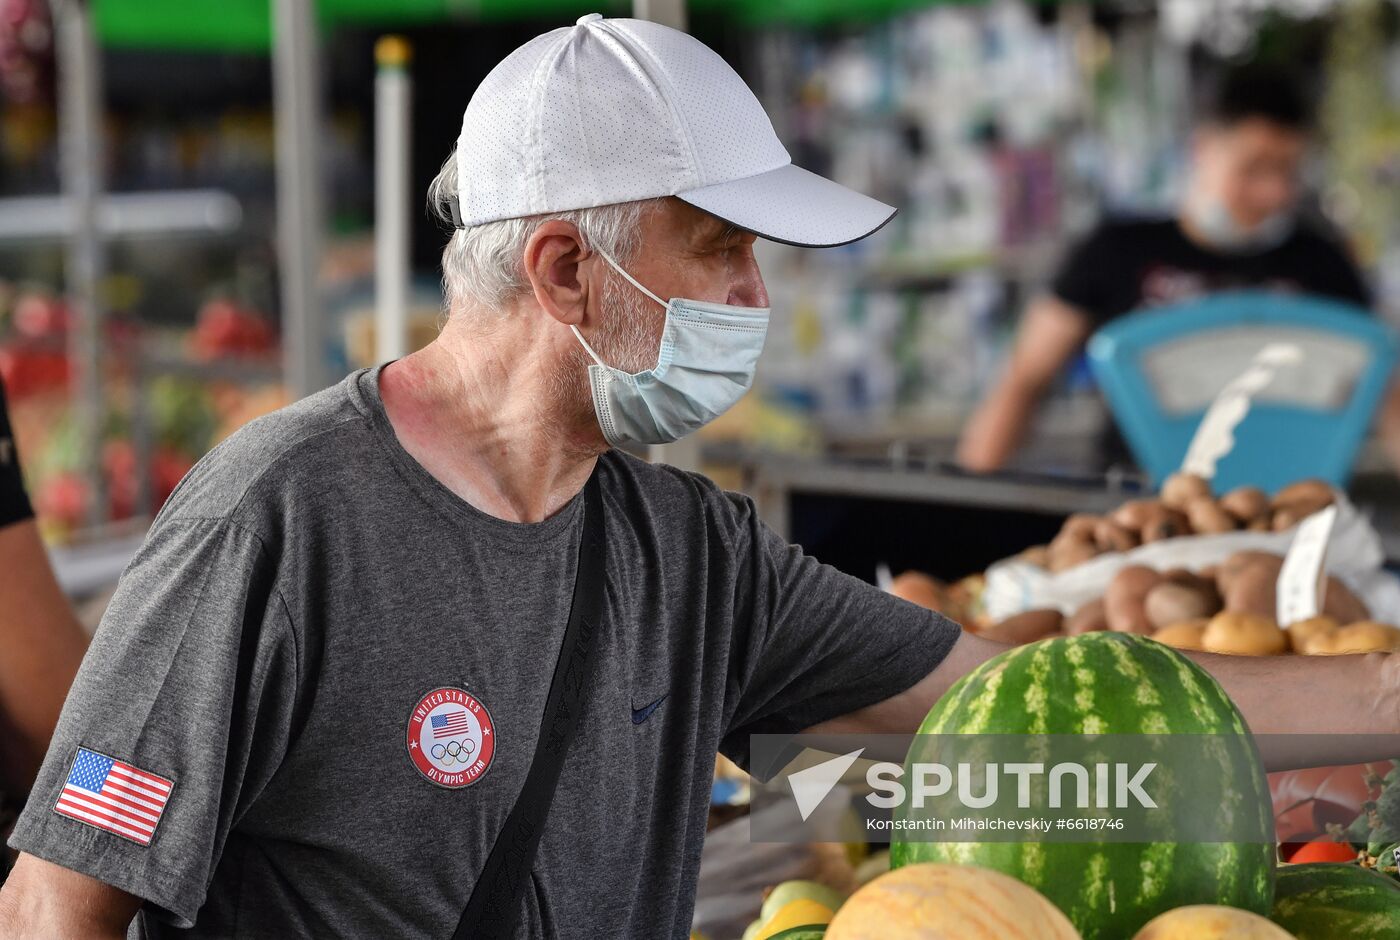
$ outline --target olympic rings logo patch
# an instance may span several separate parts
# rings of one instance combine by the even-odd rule
[[[469,786],[481,778],[491,766],[495,749],[495,730],[488,710],[477,698],[460,688],[442,687],[425,694],[412,710],[408,723],[406,745],[410,759],[417,770],[434,784],[453,789]]]

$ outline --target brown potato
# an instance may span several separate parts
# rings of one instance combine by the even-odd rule
[[[1322,612],[1330,616],[1340,623],[1344,624],[1369,620],[1371,616],[1369,609],[1350,589],[1344,582],[1334,576],[1328,576],[1322,604]]]
[[[1178,649],[1197,650],[1203,650],[1202,637],[1208,623],[1207,619],[1195,619],[1169,625],[1157,630],[1152,636],[1153,640]]]
[[[1220,611],[1220,598],[1213,588],[1208,591],[1199,587],[1164,580],[1152,588],[1145,597],[1144,608],[1148,621],[1157,629],[1184,621],[1207,618]]]
[[[1306,652],[1308,647],[1317,636],[1334,632],[1340,628],[1340,624],[1334,619],[1324,615],[1288,624],[1285,630],[1290,646],[1295,652],[1302,653]]]
[[[1212,495],[1209,481],[1197,475],[1181,472],[1177,472],[1167,477],[1160,490],[1161,502],[1168,507],[1184,510],[1191,501],[1202,498],[1209,499]]]
[[[1162,579],[1160,574],[1151,568],[1139,565],[1130,565],[1121,569],[1109,583],[1104,596],[1105,617],[1110,630],[1147,635],[1153,631],[1153,626],[1147,617],[1145,606],[1146,596]]]
[[[1305,479],[1285,486],[1273,495],[1272,505],[1276,507],[1292,503],[1315,504],[1319,509],[1331,504],[1334,500],[1334,491],[1328,482],[1318,479]]]
[[[1085,513],[1075,513],[1066,518],[1056,538],[1063,538],[1075,540],[1088,541],[1094,538],[1095,528],[1103,517]]]
[[[1372,621],[1359,621],[1340,628],[1330,633],[1320,633],[1310,639],[1303,651],[1310,655],[1329,655],[1352,654],[1400,649],[1400,631],[1390,625]]]
[[[1038,567],[1044,568],[1048,567],[1049,557],[1049,549],[1047,545],[1036,545],[1028,548],[1019,553],[1019,557],[1025,561]]]
[[[1140,531],[1150,515],[1160,512],[1162,507],[1160,501],[1148,499],[1137,499],[1126,502],[1117,508],[1109,517],[1113,521],[1126,528],[1133,531]]]
[[[1277,572],[1268,566],[1254,566],[1236,575],[1224,584],[1222,592],[1226,611],[1256,615],[1272,621],[1277,617]]]
[[[1191,530],[1200,534],[1215,534],[1232,531],[1238,527],[1236,519],[1222,508],[1210,497],[1200,497],[1190,500],[1184,508]]]
[[[1268,514],[1270,509],[1269,498],[1261,488],[1246,485],[1235,488],[1221,497],[1219,504],[1221,508],[1235,518],[1242,525],[1246,525]]]
[[[1065,538],[1058,535],[1049,545],[1047,555],[1047,567],[1052,572],[1062,571],[1095,557],[1100,553],[1096,545],[1091,541]]]
[[[1280,532],[1289,530],[1323,506],[1315,508],[1295,503],[1277,507],[1273,510],[1270,523],[1272,531]]]
[[[1107,518],[1103,518],[1098,521],[1094,528],[1093,538],[1096,545],[1102,552],[1124,552],[1130,550],[1139,544],[1139,537],[1135,532]]]
[[[1086,603],[1079,608],[1066,620],[1064,628],[1065,633],[1072,636],[1108,630],[1108,623],[1103,598],[1097,598]]]
[[[1144,544],[1191,533],[1190,525],[1185,514],[1177,510],[1162,507],[1156,512],[1150,514],[1142,526],[1141,537]]]
[[[1227,591],[1230,583],[1235,577],[1247,570],[1262,567],[1272,571],[1276,577],[1282,566],[1283,560],[1282,556],[1268,552],[1247,550],[1234,553],[1218,566],[1217,579],[1222,592]]]
[[[1202,635],[1202,644],[1205,650],[1216,653],[1240,655],[1273,655],[1285,652],[1289,645],[1285,634],[1271,618],[1239,611],[1226,611],[1218,614],[1209,621]]]
[[[1162,572],[1163,580],[1211,592],[1216,592],[1215,575],[1206,573],[1207,569],[1203,569],[1201,573],[1196,573],[1187,568],[1177,567]]]
[[[949,606],[945,586],[938,580],[924,573],[911,570],[903,572],[893,579],[889,588],[889,593],[906,600],[932,610],[942,611]]]
[[[995,641],[1019,645],[1035,641],[1060,630],[1064,622],[1063,614],[1059,610],[1047,609],[1027,611],[1007,618],[982,630],[979,635]]]

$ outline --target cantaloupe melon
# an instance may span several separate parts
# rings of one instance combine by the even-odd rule
[[[978,867],[938,863],[908,865],[878,877],[851,896],[831,921],[825,940],[1081,940],[1066,916],[1037,891],[1006,875]]]

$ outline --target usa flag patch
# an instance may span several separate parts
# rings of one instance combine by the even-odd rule
[[[58,814],[124,837],[143,845],[149,846],[173,789],[172,781],[99,753],[80,747],[54,809]]]

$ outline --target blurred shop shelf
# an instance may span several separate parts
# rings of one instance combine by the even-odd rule
[[[104,238],[125,238],[162,235],[226,235],[238,231],[243,215],[240,203],[231,194],[217,190],[180,191],[110,194],[101,198],[97,212],[100,231]],[[60,196],[0,197],[0,241],[55,241],[69,238],[76,230],[76,213],[70,199]]]

